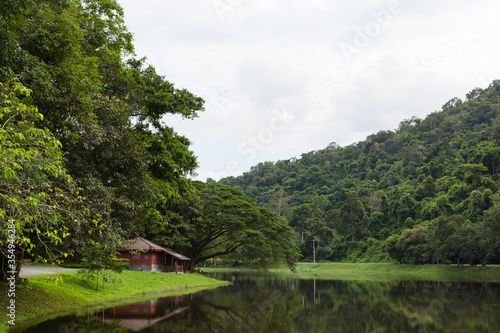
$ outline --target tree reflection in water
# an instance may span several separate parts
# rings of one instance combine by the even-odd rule
[[[500,332],[500,320],[498,314],[500,299],[500,284],[487,283],[401,281],[393,282],[279,279],[270,275],[237,275],[234,285],[204,292],[198,294],[189,310],[172,319],[147,330],[153,332],[411,332]]]
[[[500,332],[499,306],[500,302],[500,283],[398,281],[383,282],[312,279],[304,280],[288,278],[279,278],[270,274],[227,274],[222,277],[232,281],[232,285],[181,297],[160,299],[131,305],[125,308],[112,308],[91,316],[66,319],[57,319],[46,325],[52,329],[45,332],[68,332],[81,330],[87,332],[114,332],[127,329],[145,332],[355,332]]]

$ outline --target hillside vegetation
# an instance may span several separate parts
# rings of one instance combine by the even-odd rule
[[[245,194],[256,199],[259,205],[270,208],[279,215],[283,222],[293,227],[296,234],[295,241],[300,247],[303,260],[312,260],[314,239],[316,260],[379,262],[394,261],[409,263],[442,263],[451,262],[472,264],[499,263],[500,207],[499,175],[500,167],[500,81],[496,80],[486,89],[476,88],[466,95],[466,101],[454,98],[444,104],[441,111],[432,113],[424,119],[414,118],[403,120],[395,131],[383,130],[369,136],[363,141],[344,147],[332,143],[324,149],[305,153],[299,158],[260,163],[241,176],[222,179],[221,183],[241,189]]]

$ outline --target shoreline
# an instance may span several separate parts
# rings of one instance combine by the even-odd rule
[[[269,269],[269,273],[276,274],[290,278],[312,279],[314,278],[348,280],[346,279],[367,280],[418,280],[441,281],[477,281],[500,282],[500,266],[463,266],[441,265],[403,265],[388,263],[298,263],[296,267],[296,272],[291,272],[287,267],[281,267]],[[244,267],[236,268],[202,268],[202,270],[208,273],[225,272],[252,272],[253,270]]]
[[[10,329],[19,330],[35,325],[46,320],[74,313],[87,312],[118,305],[123,305],[155,298],[191,294],[203,290],[228,285],[229,283],[195,273],[191,274],[177,274],[125,271],[116,276],[116,286],[115,293],[113,293],[113,275],[103,289],[95,290],[95,278],[88,281],[77,275],[77,272],[66,272],[58,274],[49,274],[30,276],[18,282],[16,289],[16,311],[15,326],[9,325],[6,319],[8,301],[6,297],[0,299],[2,321],[0,323],[0,332],[6,332]],[[1,294],[6,294],[8,285],[0,284]]]

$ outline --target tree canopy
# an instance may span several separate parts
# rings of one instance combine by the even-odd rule
[[[2,96],[11,96],[2,102],[4,126],[13,126],[11,132],[5,132],[1,150],[5,157],[4,181],[8,181],[0,206],[11,207],[17,192],[14,181],[27,188],[25,179],[36,179],[40,188],[64,176],[71,180],[72,191],[85,207],[87,220],[94,228],[74,227],[60,249],[70,253],[92,242],[107,242],[116,247],[120,240],[143,234],[146,226],[166,223],[164,207],[169,200],[177,199],[194,191],[189,178],[198,166],[195,155],[189,150],[190,140],[176,133],[164,120],[165,114],[176,114],[189,119],[196,118],[204,109],[204,100],[185,89],[178,89],[143,59],[136,59],[131,34],[124,25],[123,11],[115,0],[7,0],[0,3],[0,81],[3,85]],[[21,194],[31,202],[49,200],[49,196],[42,198],[45,189],[36,190],[34,186]],[[53,230],[58,236],[71,226],[62,218],[50,217],[57,225]],[[6,91],[9,82],[20,82],[15,93]],[[30,99],[25,103],[15,99],[26,92],[30,89]],[[30,218],[25,213],[18,212],[22,218]],[[77,214],[78,209],[67,214]],[[62,200],[56,203],[61,208]],[[51,163],[45,170],[43,165]]]
[[[169,207],[172,216],[165,228],[153,231],[151,235],[155,242],[175,247],[191,258],[190,269],[194,269],[195,265],[208,259],[227,256],[234,262],[245,263],[250,266],[266,269],[280,262],[284,263],[293,268],[298,258],[298,254],[293,243],[293,233],[291,228],[281,223],[277,215],[268,209],[257,206],[253,200],[234,188],[216,183],[206,183],[195,181],[196,192],[184,200],[180,200],[173,206]]]

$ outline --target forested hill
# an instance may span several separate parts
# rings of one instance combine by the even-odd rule
[[[476,88],[466,95],[466,101],[454,98],[444,104],[441,111],[432,113],[424,119],[414,118],[403,120],[395,131],[380,131],[369,136],[363,141],[344,147],[332,143],[324,149],[302,154],[302,158],[260,163],[241,176],[222,179],[221,183],[236,187],[257,200],[258,204],[272,209],[287,223],[294,227],[304,260],[312,259],[312,239],[316,237],[316,259],[354,261],[377,261],[394,260],[417,263],[454,261],[472,263],[498,262],[500,223],[500,81],[496,80],[486,89]]]

